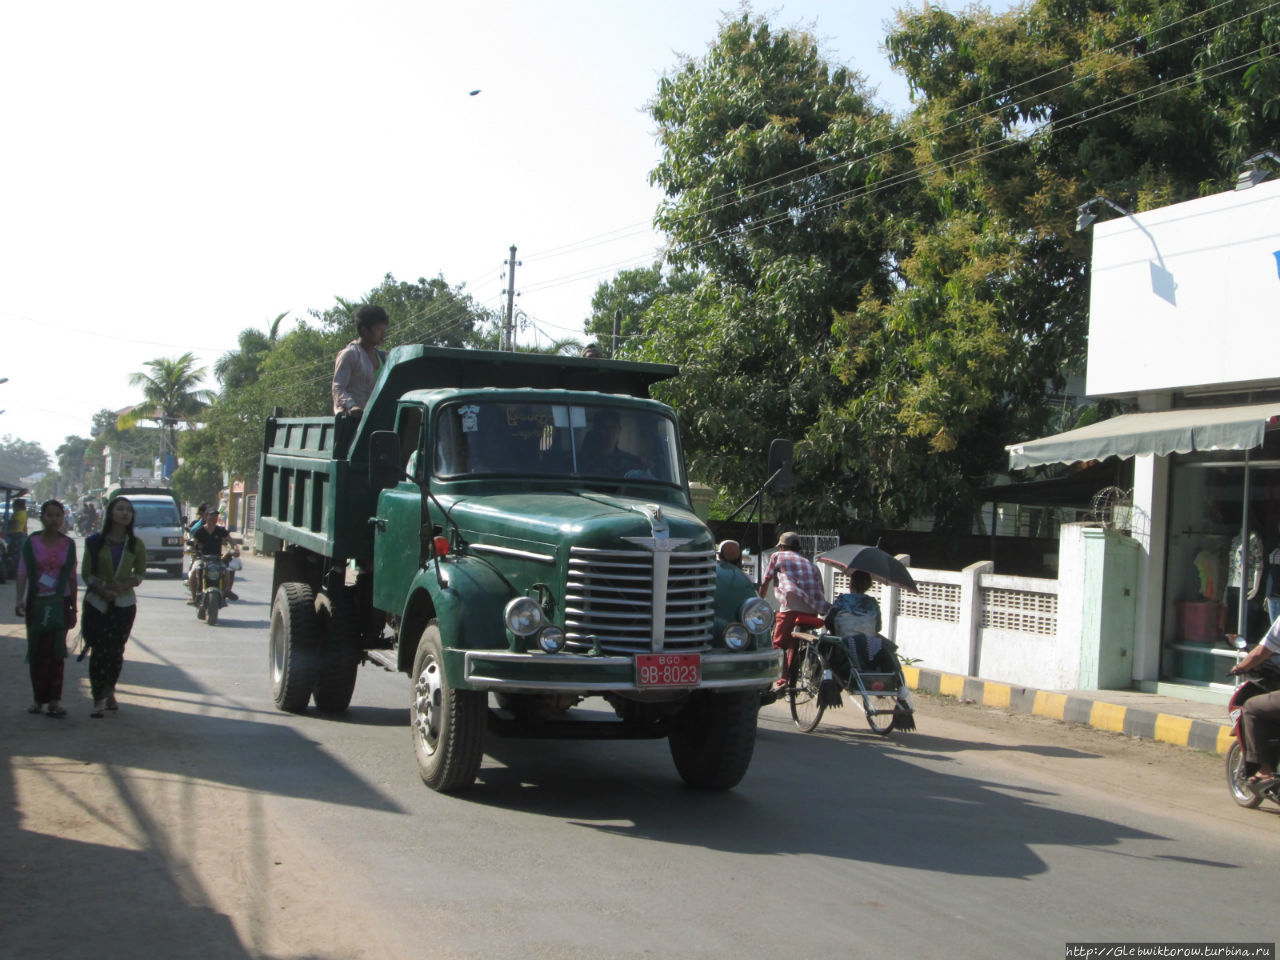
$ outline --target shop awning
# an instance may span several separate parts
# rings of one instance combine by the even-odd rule
[[[1127,414],[1052,436],[1007,446],[1011,470],[1056,463],[1070,463],[1116,456],[1127,458],[1142,454],[1164,455],[1199,451],[1251,449],[1262,444],[1266,428],[1280,417],[1280,402],[1245,406],[1193,408],[1154,412]]]

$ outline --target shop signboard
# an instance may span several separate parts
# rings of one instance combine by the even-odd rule
[[[1145,392],[1280,384],[1274,347],[1274,331],[1280,319],[1280,180],[1271,180],[1240,191],[1234,190],[1128,216],[1120,216],[1094,225],[1086,392],[1094,396],[1132,397]]]

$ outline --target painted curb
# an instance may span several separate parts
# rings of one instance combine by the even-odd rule
[[[1084,695],[1049,692],[916,667],[903,667],[908,687],[923,693],[937,694],[1071,723],[1085,724],[1099,729],[1225,755],[1233,741],[1230,726],[1117,704]]]

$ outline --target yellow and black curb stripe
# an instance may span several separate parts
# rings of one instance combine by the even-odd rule
[[[1056,693],[915,667],[902,667],[909,687],[920,692],[942,695],[1071,723],[1085,724],[1100,729],[1221,754],[1228,752],[1233,739],[1230,726],[1117,704],[1079,694]]]

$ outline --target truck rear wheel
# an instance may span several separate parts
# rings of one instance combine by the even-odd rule
[[[316,680],[316,622],[313,593],[308,585],[292,581],[282,583],[277,590],[271,611],[270,638],[271,674],[274,700],[278,708],[290,712],[301,713],[307,708]]]
[[[444,793],[455,792],[471,786],[478,772],[483,756],[483,737],[487,720],[487,693],[450,689],[445,672],[441,636],[437,625],[433,620],[425,629],[418,643],[413,670],[414,683],[410,716],[413,744],[421,778],[431,789]]]
[[[709,790],[727,790],[737,785],[745,775],[753,755],[756,732],[759,691],[715,693],[708,691],[698,691],[692,694],[668,739],[672,756],[680,776],[689,786]]]
[[[318,596],[314,602],[320,648],[313,697],[317,709],[325,713],[340,713],[348,708],[354,691],[361,655],[359,630],[354,599],[344,589],[337,592]]]

